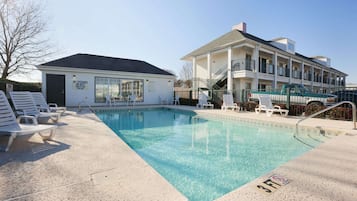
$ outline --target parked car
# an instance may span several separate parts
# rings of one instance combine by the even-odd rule
[[[357,90],[340,90],[342,91],[337,91],[332,94],[337,95],[337,102],[346,101],[350,101],[354,103],[356,106],[357,104]]]
[[[335,104],[337,96],[332,94],[322,94],[314,93],[304,87],[303,85],[299,84],[284,84],[281,90],[269,91],[251,91],[249,95],[249,100],[252,101],[258,101],[258,97],[261,95],[268,95],[270,96],[272,101],[276,103],[282,102],[286,102],[287,98],[288,90],[290,90],[290,100],[292,104],[301,104],[305,105],[314,104],[323,105],[327,106]]]

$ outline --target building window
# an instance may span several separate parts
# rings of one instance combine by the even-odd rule
[[[290,43],[288,43],[288,51],[293,52],[295,52],[294,44]]]
[[[129,79],[112,78],[102,77],[95,77],[95,102],[98,103],[103,103],[106,101],[106,97],[108,96],[115,99],[117,101],[127,101],[131,95],[135,95],[136,97],[136,101],[143,101],[143,95],[144,87],[143,80]]]
[[[266,91],[266,85],[264,84],[258,84],[258,91]]]

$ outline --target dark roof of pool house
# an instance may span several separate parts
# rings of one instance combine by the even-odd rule
[[[104,56],[95,55],[87,54],[82,54],[80,53],[54,60],[40,65],[42,68],[57,67],[72,68],[87,69],[100,70],[117,71],[139,73],[157,74],[164,75],[168,75],[173,76],[173,74],[157,67],[144,61],[138,60],[119,58]]]

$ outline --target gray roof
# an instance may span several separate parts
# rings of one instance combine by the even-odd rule
[[[153,74],[168,75],[173,76],[173,74],[148,63],[144,61],[128,59],[118,58],[103,56],[87,54],[76,54],[70,56],[51,61],[40,65],[41,67],[48,68],[52,66],[55,67],[64,67],[86,69],[100,70],[117,71],[127,72],[144,73]]]
[[[244,35],[239,31],[233,30],[229,32],[220,37],[201,47],[193,51],[182,58],[183,59],[193,56],[198,56],[204,54],[206,54],[211,51],[217,50],[221,48],[223,48],[229,45],[234,43],[245,39]]]
[[[191,57],[199,56],[205,54],[209,52],[221,49],[229,46],[243,40],[248,39],[252,40],[261,44],[263,44],[270,47],[280,51],[284,51],[287,54],[293,55],[302,59],[308,60],[316,64],[321,65],[321,64],[313,60],[314,59],[303,55],[296,52],[293,54],[290,53],[280,49],[271,44],[271,41],[267,41],[265,40],[250,34],[237,30],[233,30],[229,32],[216,39],[201,47],[184,56],[182,59],[188,59]],[[330,67],[330,68],[340,72],[344,73],[334,68]]]

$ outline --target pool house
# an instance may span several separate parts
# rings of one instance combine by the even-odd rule
[[[175,77],[173,74],[144,61],[86,54],[77,54],[51,61],[38,66],[38,69],[42,71],[42,91],[48,102],[54,102],[62,106],[76,106],[83,104],[93,106],[101,106],[108,105],[108,99],[118,105],[124,105],[128,104],[129,97],[135,96],[135,104],[141,105],[148,104],[157,104],[167,102],[171,102],[173,98],[173,88]]]

